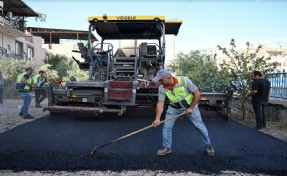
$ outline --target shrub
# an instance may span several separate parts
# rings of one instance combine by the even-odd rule
[[[9,58],[0,57],[0,70],[2,71],[4,79],[5,79],[4,90],[4,98],[14,98],[18,97],[18,93],[15,87],[16,87],[16,84],[17,76],[24,71],[21,61],[17,60],[13,60]]]

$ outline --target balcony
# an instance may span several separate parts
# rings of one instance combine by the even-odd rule
[[[29,7],[26,3],[21,0],[1,0],[1,8],[2,10],[0,14],[0,31],[1,33],[15,37],[25,37],[26,35],[24,34],[25,28],[25,22],[24,18],[27,17],[37,17],[38,15],[34,10]]]
[[[0,46],[0,57],[10,58],[11,59],[15,59],[27,61],[28,60],[27,55],[25,52],[21,52],[20,54],[16,54],[14,50],[9,50],[6,48]]]
[[[14,37],[26,37],[26,34],[24,32],[24,22],[20,22],[18,21],[12,20],[4,16],[0,16],[0,27],[1,25],[0,31],[1,33]]]

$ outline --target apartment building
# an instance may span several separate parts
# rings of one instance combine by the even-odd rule
[[[0,56],[13,59],[18,59],[23,61],[23,65],[30,60],[34,60],[34,67],[40,66],[47,55],[48,54],[41,46],[42,41],[41,37],[32,36],[25,32],[25,18],[33,17],[37,17],[39,15],[24,2],[20,0],[2,0],[0,3]]]
[[[271,59],[266,62],[270,64],[276,62],[278,63],[276,70],[273,71],[278,72],[287,72],[287,48],[283,48],[280,44],[279,41],[275,47],[265,46],[267,45],[262,45],[262,47],[258,54],[258,57],[266,57],[264,58],[270,57]],[[203,54],[209,55],[210,57],[214,57],[215,54],[216,56],[216,63],[218,67],[224,60],[228,63],[230,59],[220,51],[219,52],[218,48],[206,48],[208,49],[203,49],[199,51]],[[256,51],[257,47],[250,46],[250,53],[254,53]],[[240,51],[242,52],[246,52],[246,50],[244,51]]]
[[[262,50],[260,52],[261,55],[267,57],[271,57],[271,60],[267,62],[278,62],[278,65],[276,69],[277,72],[286,72],[287,70],[287,48],[283,48],[280,44],[279,42],[278,42],[276,47],[269,47],[263,46]]]
[[[70,58],[74,57],[78,59],[82,57],[80,57],[80,53],[74,52],[72,51],[78,50],[78,48],[77,44],[81,42],[85,43],[88,39],[88,31],[79,30],[61,29],[49,28],[27,27],[27,32],[34,36],[37,36],[42,38],[42,48],[44,49],[51,54],[56,55],[56,54],[68,56],[66,57]],[[92,37],[97,41],[97,40],[93,35]]]

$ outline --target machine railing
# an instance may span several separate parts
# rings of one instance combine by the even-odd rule
[[[287,73],[270,73],[265,75],[267,77],[271,84],[271,87],[269,96],[275,98],[280,98],[287,99]]]

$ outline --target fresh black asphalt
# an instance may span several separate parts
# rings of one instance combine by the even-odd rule
[[[200,173],[219,173],[226,170],[240,171],[246,173],[263,173],[281,175],[287,175],[287,143],[279,140],[238,123],[232,120],[226,121],[219,119],[206,119],[204,120],[209,132],[212,143],[217,155],[213,157],[208,157],[204,152],[198,133],[187,119],[178,119],[174,127],[172,155],[160,157],[156,156],[157,149],[161,147],[161,134],[162,126],[148,130],[107,146],[98,150],[93,158],[90,153],[94,146],[103,144],[111,140],[144,127],[150,125],[154,118],[153,114],[146,111],[133,110],[133,113],[127,114],[126,117],[119,117],[111,115],[105,115],[101,118],[81,117],[72,117],[69,115],[65,115],[54,117],[47,116],[36,120],[0,134],[0,170],[8,170],[21,171],[26,170],[37,171],[65,170],[69,171],[80,170],[96,170],[100,171],[109,170],[114,171],[147,169],[148,170],[179,171],[190,171]]]

